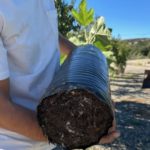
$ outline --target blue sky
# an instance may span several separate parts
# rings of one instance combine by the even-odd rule
[[[104,16],[105,20],[107,26],[113,29],[113,36],[116,37],[120,36],[122,39],[135,38],[143,38],[145,37],[150,38],[150,0],[87,0],[88,6],[88,8],[94,8],[96,17],[97,16]],[[76,0],[76,4],[77,4],[82,0]],[[65,0],[69,2],[71,1],[69,0]]]

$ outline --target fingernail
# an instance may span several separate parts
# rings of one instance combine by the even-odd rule
[[[120,132],[116,132],[118,133],[114,133],[116,134],[114,135],[116,139],[117,138],[120,137]]]

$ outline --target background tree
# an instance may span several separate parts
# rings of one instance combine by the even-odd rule
[[[120,40],[121,39],[113,39],[111,40],[111,44],[112,48],[111,46],[113,52],[114,58],[115,56],[114,66],[115,70],[114,70],[116,74],[124,73],[124,72],[126,65],[127,60],[129,55],[129,53],[131,49],[130,44],[129,46],[128,42]]]
[[[74,17],[72,15],[71,11],[74,5],[75,1],[76,0],[72,0],[71,3],[71,4],[66,3],[64,0],[55,0],[55,4],[57,9],[58,17],[58,25],[59,31],[62,35],[66,37],[67,33],[71,31],[77,31],[80,27],[75,21]]]

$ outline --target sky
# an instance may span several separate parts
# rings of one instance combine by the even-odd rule
[[[97,16],[102,16],[105,18],[106,26],[112,28],[113,30],[112,35],[117,38],[119,37],[122,39],[141,38],[150,38],[150,0],[87,0],[88,8],[94,8],[96,17]],[[76,0],[76,6],[78,5],[81,0]],[[65,1],[69,2],[72,0],[66,0]]]

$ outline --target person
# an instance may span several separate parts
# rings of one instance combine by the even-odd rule
[[[55,148],[54,144],[48,144],[47,138],[43,134],[41,129],[38,124],[36,116],[36,107],[44,94],[48,89],[54,75],[59,67],[59,58],[60,54],[59,49],[59,44],[62,51],[67,54],[77,46],[71,43],[61,35],[58,33],[57,22],[57,14],[53,0],[1,0],[0,3],[0,149],[7,150],[46,150]],[[101,143],[109,143],[119,136],[119,134],[116,129],[114,124],[110,130],[108,135],[102,138]]]

